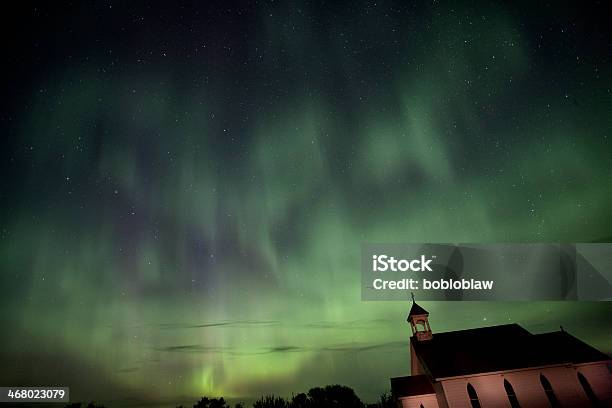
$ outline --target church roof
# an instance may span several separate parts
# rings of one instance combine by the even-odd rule
[[[414,301],[408,315],[408,320],[411,316],[420,315],[429,315],[429,313],[415,302]]]
[[[590,346],[564,331],[554,332],[534,335],[517,324],[504,325],[434,334],[432,339],[427,341],[418,341],[412,337],[411,342],[420,361],[434,379],[473,374],[568,363],[581,363],[610,360],[610,357]]]
[[[391,378],[391,386],[392,394],[396,397],[402,397],[419,395],[430,394],[434,394],[435,391],[429,379],[426,375],[416,375],[414,376],[410,376]]]

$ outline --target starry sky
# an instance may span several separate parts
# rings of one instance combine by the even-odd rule
[[[326,2],[312,1],[148,3],[101,1],[65,4],[26,2],[3,13],[0,40],[3,52],[0,111],[0,328],[0,384],[5,385],[69,385],[73,400],[98,400],[113,406],[168,406],[204,395],[248,399],[268,392],[288,396],[318,385],[338,383],[353,387],[362,399],[370,401],[389,389],[389,377],[409,374],[407,302],[361,302],[359,245],[364,242],[608,242],[612,240],[612,74],[612,38],[603,3],[564,2],[553,6],[538,2]],[[516,322],[535,332],[564,329],[606,352],[612,352],[612,302],[424,302],[434,332]]]

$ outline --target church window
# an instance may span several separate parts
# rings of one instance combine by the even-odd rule
[[[520,408],[520,405],[518,399],[514,390],[512,386],[508,380],[504,378],[504,387],[507,394],[508,399],[512,408]]]
[[[475,389],[474,388],[469,382],[467,385],[467,390],[470,401],[472,408],[481,408],[481,407],[478,396]]]
[[[588,381],[584,375],[578,372],[577,374],[579,381],[583,388],[593,407],[599,407],[599,401],[597,397],[593,391]]]
[[[540,381],[543,388],[551,406],[551,407],[555,408],[560,407],[559,401],[558,400],[550,383],[547,378],[543,375],[540,375]]]

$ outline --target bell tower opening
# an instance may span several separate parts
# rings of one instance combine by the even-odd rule
[[[408,315],[407,321],[410,323],[413,335],[417,341],[424,341],[431,340],[433,335],[430,327],[428,319],[429,313],[415,302],[414,295],[412,293],[412,306]]]

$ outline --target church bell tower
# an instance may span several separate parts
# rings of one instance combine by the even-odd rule
[[[430,327],[428,319],[429,313],[415,302],[414,298],[414,294],[412,294],[412,306],[408,315],[407,321],[410,323],[412,331],[414,338],[418,341],[424,341],[431,340],[433,335]]]

